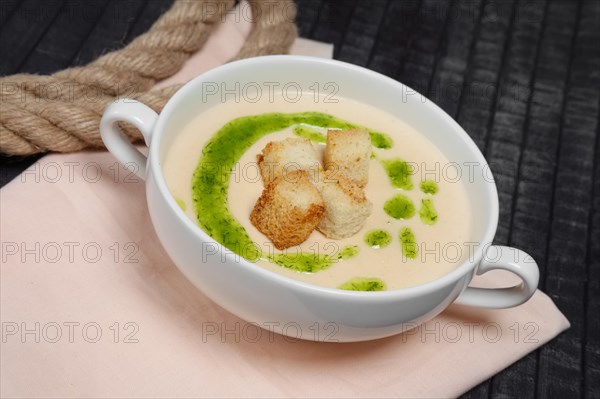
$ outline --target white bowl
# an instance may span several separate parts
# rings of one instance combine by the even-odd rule
[[[539,277],[538,267],[527,254],[513,248],[493,246],[493,260],[483,256],[490,248],[498,223],[498,200],[497,191],[483,155],[462,128],[436,105],[405,85],[372,71],[343,62],[296,56],[267,56],[232,62],[205,73],[184,85],[168,102],[159,116],[147,106],[133,100],[120,100],[107,108],[100,124],[102,137],[108,149],[123,163],[137,163],[139,176],[146,180],[147,203],[154,227],[163,246],[183,274],[211,299],[234,314],[265,329],[296,338],[345,342],[376,339],[400,333],[436,316],[453,302],[474,306],[500,308],[516,306],[528,300],[536,289]],[[316,83],[322,86],[333,81],[339,89],[338,96],[358,100],[386,111],[409,124],[437,145],[447,158],[474,176],[466,187],[473,206],[472,215],[477,243],[468,259],[449,273],[433,281],[411,288],[379,292],[356,292],[314,286],[270,272],[236,255],[216,242],[182,211],[169,191],[161,167],[169,148],[177,134],[194,116],[221,101],[221,96],[205,89],[222,83],[233,88],[237,82],[268,87],[269,82],[295,82],[308,92]],[[499,289],[466,288],[474,275],[486,272],[492,269],[506,269],[522,278],[522,283],[514,287]],[[127,121],[140,129],[150,149],[147,158],[128,142],[117,126],[118,121]],[[472,173],[474,166],[480,172]]]

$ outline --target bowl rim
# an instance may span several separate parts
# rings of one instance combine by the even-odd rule
[[[417,91],[398,81],[379,73],[360,66],[336,60],[305,56],[287,55],[270,55],[234,61],[214,68],[201,74],[184,84],[168,101],[159,115],[153,129],[148,152],[148,174],[152,174],[157,188],[168,206],[169,217],[176,217],[189,233],[201,241],[216,245],[220,253],[225,253],[225,258],[238,257],[238,267],[244,267],[252,273],[273,283],[282,285],[294,290],[308,292],[327,297],[363,301],[385,302],[433,292],[453,284],[475,270],[483,257],[483,251],[491,245],[496,232],[499,215],[499,201],[495,180],[484,186],[488,197],[492,199],[488,205],[489,222],[471,258],[464,261],[457,267],[440,277],[416,286],[391,290],[373,292],[353,291],[330,288],[304,282],[271,271],[261,267],[236,254],[212,238],[182,210],[169,190],[161,168],[160,151],[167,115],[172,113],[180,101],[198,88],[201,83],[246,67],[262,67],[295,62],[300,62],[323,66],[329,68],[339,68],[349,70],[354,73],[362,74],[365,78],[379,80],[396,88],[400,92],[410,90],[426,101],[419,100],[419,106],[428,108],[428,112],[438,113],[443,120],[457,135],[463,146],[466,146],[482,165],[488,164],[484,156],[471,138],[461,126],[435,103]]]

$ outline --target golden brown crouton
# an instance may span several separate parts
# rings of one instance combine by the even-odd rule
[[[368,182],[368,174],[371,152],[371,141],[368,131],[361,129],[353,129],[351,130],[328,130],[327,135],[327,141],[324,154],[324,161],[325,169],[333,171],[346,177],[360,187],[364,187]]]
[[[255,227],[269,238],[279,251],[304,242],[316,227],[325,210],[324,203],[316,187],[312,184],[306,170],[290,171],[284,176],[278,176],[271,183],[267,184],[250,215],[250,220]]]
[[[317,152],[313,146],[310,140],[301,138],[288,138],[282,141],[270,142],[266,145],[261,154],[257,155],[258,164],[264,184],[266,185],[278,177],[295,170],[303,170],[308,171],[313,182],[322,169]]]
[[[317,187],[325,204],[325,212],[316,228],[326,236],[333,239],[340,239],[350,237],[359,231],[372,211],[372,204],[365,196],[364,190],[342,175],[338,176],[330,172],[325,172],[325,177],[318,182]]]

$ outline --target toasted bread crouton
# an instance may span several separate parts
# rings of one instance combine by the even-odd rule
[[[312,184],[306,170],[290,171],[284,176],[278,176],[271,183],[267,184],[250,215],[250,220],[255,227],[269,238],[279,251],[304,242],[315,229],[325,210],[324,203],[316,187]]]
[[[312,181],[316,180],[316,176],[321,172],[322,168],[317,151],[313,146],[310,140],[301,138],[288,138],[281,141],[269,142],[257,157],[258,163],[263,181],[265,186],[271,182],[276,178],[295,170],[303,170],[308,171]]]
[[[350,237],[359,231],[372,211],[372,204],[365,196],[364,190],[342,175],[338,176],[330,172],[325,172],[324,178],[320,180],[317,186],[325,204],[325,213],[316,228],[329,238],[338,239]]]
[[[369,132],[363,129],[342,130],[328,130],[327,135],[327,141],[324,154],[324,161],[325,169],[334,171],[346,177],[360,187],[364,187],[368,182],[368,175],[371,152],[371,142]]]

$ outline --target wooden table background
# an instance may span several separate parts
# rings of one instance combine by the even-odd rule
[[[573,325],[558,338],[468,392],[464,397],[520,397],[600,398],[600,164],[599,121],[600,97],[600,0],[379,0],[369,1],[297,0],[300,36],[335,44],[335,58],[375,70],[402,82],[429,96],[466,129],[492,165],[500,195],[500,223],[495,243],[523,248],[537,260],[541,269],[540,288],[549,294]],[[166,0],[24,0],[1,0],[0,5],[0,76],[23,72],[46,74],[74,65],[82,65],[111,50],[120,47],[148,29],[172,1]],[[0,184],[5,184],[39,157],[19,158],[1,157]]]

